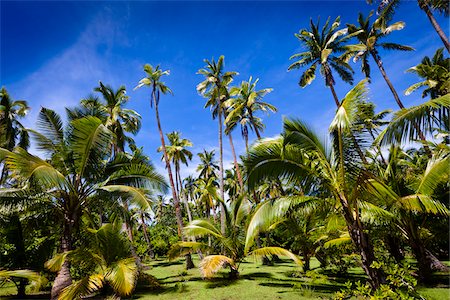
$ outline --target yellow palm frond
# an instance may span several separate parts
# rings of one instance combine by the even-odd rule
[[[105,278],[111,285],[116,293],[120,294],[125,296],[131,294],[135,286],[136,279],[137,273],[137,266],[134,258],[127,258],[119,261],[114,264],[107,272]]]
[[[250,255],[257,256],[262,257],[260,256],[276,255],[281,256],[285,256],[293,260],[296,264],[301,265],[303,264],[301,260],[298,256],[286,249],[279,247],[264,247],[255,250],[248,254]]]
[[[226,256],[220,255],[209,255],[204,258],[201,262],[199,266],[201,272],[203,277],[206,278],[210,278],[222,268],[228,265],[233,266],[234,266],[234,261],[230,258]]]
[[[79,299],[83,296],[89,295],[97,291],[103,287],[103,282],[104,278],[102,274],[93,274],[75,282],[70,285],[64,289],[59,296],[57,300],[68,300]]]

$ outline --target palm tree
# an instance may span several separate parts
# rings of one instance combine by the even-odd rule
[[[75,249],[77,233],[81,219],[81,215],[91,207],[97,206],[99,198],[106,200],[113,198],[122,197],[132,200],[137,206],[148,207],[148,199],[147,190],[152,189],[164,190],[166,186],[164,179],[148,165],[138,163],[132,164],[124,164],[120,161],[120,167],[115,165],[115,160],[109,161],[113,134],[98,118],[90,116],[72,121],[68,127],[64,130],[62,121],[58,114],[51,110],[42,108],[39,114],[38,123],[39,132],[30,130],[36,141],[38,149],[46,153],[49,159],[45,160],[30,154],[18,146],[13,152],[0,148],[0,159],[4,162],[15,178],[25,183],[24,188],[4,189],[0,192],[2,197],[16,199],[16,206],[25,201],[43,202],[48,204],[50,214],[54,214],[61,223],[60,228],[61,239],[59,252],[64,253]],[[56,299],[64,288],[71,284],[70,267],[69,261],[65,261],[58,273],[53,284],[51,298]]]
[[[250,128],[254,131],[258,139],[262,138],[260,132],[262,123],[258,120],[257,121],[255,116],[259,111],[268,113],[277,111],[276,107],[266,102],[262,101],[264,96],[271,92],[272,88],[267,88],[260,90],[256,90],[256,85],[259,80],[257,78],[253,83],[251,76],[248,81],[242,81],[239,87],[231,87],[230,94],[233,98],[227,101],[226,105],[228,108],[228,115],[224,123],[234,122],[232,123],[240,123],[241,115],[243,119],[247,114],[248,116]]]
[[[415,49],[408,46],[398,44],[389,42],[382,42],[381,40],[387,37],[391,32],[403,29],[406,23],[400,21],[388,26],[387,23],[391,20],[384,16],[377,18],[371,25],[370,20],[373,13],[372,11],[366,19],[360,12],[358,19],[359,25],[347,24],[348,32],[356,37],[360,43],[356,45],[352,45],[344,47],[349,50],[343,55],[347,59],[354,55],[354,61],[361,59],[361,70],[369,80],[370,76],[369,56],[372,56],[395,99],[400,109],[405,108],[385,71],[378,49],[381,48],[387,50],[411,51]]]
[[[407,72],[413,73],[425,80],[412,85],[405,91],[405,95],[408,95],[422,87],[426,87],[422,94],[422,99],[429,95],[433,99],[450,93],[450,58],[444,58],[443,53],[443,48],[439,48],[435,53],[431,60],[427,55],[422,59],[421,63],[408,69]]]
[[[188,236],[196,236],[201,237],[208,236],[212,236],[220,248],[224,250],[225,255],[209,255],[203,258],[199,267],[204,278],[210,278],[223,267],[230,266],[230,278],[235,279],[239,274],[239,264],[248,256],[284,255],[294,260],[297,264],[301,264],[300,259],[290,251],[279,247],[269,247],[259,248],[249,252],[246,246],[245,241],[246,219],[249,203],[242,198],[244,197],[239,197],[225,210],[226,229],[225,233],[221,233],[220,227],[218,228],[209,220],[195,220],[187,225],[184,232]],[[178,256],[192,249],[207,249],[213,251],[217,251],[209,245],[198,242],[180,242],[172,247],[169,253],[169,259],[173,259]]]
[[[205,150],[201,153],[197,154],[200,159],[200,163],[197,167],[197,172],[199,172],[199,178],[201,178],[208,179],[212,177],[217,178],[217,174],[216,173],[219,168],[215,159],[215,152],[214,150],[210,151]]]
[[[30,108],[28,106],[27,102],[23,100],[12,100],[5,87],[0,90],[0,146],[1,147],[12,151],[16,145],[16,144],[22,148],[27,149],[29,145],[29,136],[19,119],[25,117]],[[2,184],[7,174],[7,169],[3,166],[0,178],[0,184]]]
[[[419,7],[425,12],[430,21],[430,22],[438,34],[442,41],[448,52],[450,52],[450,44],[446,35],[435,18],[433,14],[432,10],[436,10],[441,13],[445,14],[448,18],[449,13],[449,9],[448,2],[440,0],[418,0]]]
[[[448,52],[450,49],[450,44],[446,35],[435,18],[432,11],[435,10],[444,15],[448,17],[449,13],[449,7],[447,1],[439,0],[417,0],[419,7],[425,12],[433,27],[438,34],[445,46]],[[401,0],[384,0],[380,2],[378,7],[377,12],[382,16],[392,17],[395,11]],[[375,0],[367,0],[367,2],[371,3]]]
[[[175,167],[175,174],[176,188],[178,195],[180,195],[182,187],[180,172],[180,162],[188,166],[188,161],[192,160],[192,156],[193,156],[192,152],[187,149],[187,147],[192,147],[192,142],[187,139],[181,139],[181,133],[176,131],[167,134],[167,136],[169,143],[166,147],[167,154],[169,159]],[[162,151],[162,147],[158,147],[158,152]]]
[[[135,149],[134,140],[124,133],[128,133],[137,134],[141,127],[141,116],[134,110],[124,108],[130,97],[126,95],[126,90],[125,86],[120,86],[116,91],[110,85],[104,85],[100,80],[99,84],[100,85],[93,90],[101,94],[103,101],[94,96],[89,97],[80,101],[80,108],[66,109],[70,120],[72,120],[90,115],[95,116],[102,120],[107,128],[115,134],[115,139],[113,145],[113,154],[125,151],[125,144],[128,143],[132,151]]]
[[[169,158],[167,152],[164,136],[161,125],[158,106],[159,107],[160,94],[173,93],[161,80],[162,76],[170,74],[169,70],[163,71],[158,65],[155,69],[150,63],[143,66],[147,76],[140,80],[138,84],[135,88],[136,89],[146,86],[150,87],[152,91],[151,90],[150,107],[154,106],[158,129],[161,141],[161,145],[172,192],[173,202],[174,200],[175,211],[178,228],[178,235],[183,239],[182,233],[183,223],[180,205],[173,177]],[[194,267],[194,265],[189,254],[186,258],[186,268],[189,269]]]
[[[420,233],[426,226],[427,215],[441,216],[448,217],[450,212],[444,203],[440,202],[436,196],[438,191],[448,182],[450,173],[448,167],[450,158],[448,149],[443,151],[436,151],[422,172],[419,162],[415,161],[398,147],[393,146],[390,150],[389,163],[380,175],[384,182],[372,180],[369,187],[372,196],[376,197],[389,212],[384,214],[388,224],[392,224],[394,228],[399,229],[408,242],[417,260],[419,268],[419,275],[422,280],[429,280],[432,270],[448,271],[448,267],[442,264],[426,247],[424,237]],[[417,157],[424,153],[415,152]]]
[[[197,91],[206,98],[209,99],[205,105],[205,108],[211,106],[213,113],[213,119],[217,115],[218,123],[219,154],[219,182],[220,196],[224,199],[224,179],[223,156],[223,143],[222,139],[223,127],[222,121],[223,107],[223,103],[227,96],[226,88],[230,84],[237,72],[223,72],[224,61],[224,57],[222,54],[216,63],[213,58],[211,61],[205,59],[204,61],[206,64],[205,68],[199,70],[198,74],[203,75],[206,79],[197,85]],[[221,227],[223,233],[225,230],[225,208],[221,207]]]
[[[320,72],[325,80],[325,85],[330,88],[337,107],[341,105],[334,89],[335,81],[332,71],[335,70],[343,81],[351,84],[353,83],[352,68],[340,57],[337,54],[345,51],[344,43],[354,35],[348,35],[348,28],[338,30],[340,23],[340,17],[337,17],[331,25],[329,24],[330,18],[328,18],[320,33],[319,28],[319,20],[316,25],[310,19],[310,29],[303,29],[295,35],[302,45],[307,51],[298,53],[290,57],[290,59],[298,59],[288,67],[288,71],[307,67],[306,71],[300,76],[299,85],[302,87],[309,85],[315,78],[317,67],[320,66]]]
[[[381,270],[373,268],[372,264],[375,260],[373,247],[361,219],[359,205],[362,200],[358,193],[353,193],[360,181],[367,177],[367,171],[359,170],[354,164],[354,156],[348,138],[349,132],[355,120],[355,107],[359,101],[364,100],[366,89],[362,81],[346,95],[330,127],[333,153],[322,143],[315,133],[299,120],[284,120],[284,132],[280,138],[273,140],[264,140],[253,147],[245,161],[248,172],[248,178],[249,188],[253,188],[257,183],[266,178],[279,178],[294,182],[315,184],[319,188],[327,193],[341,208],[341,213],[345,220],[350,238],[361,256],[362,266],[371,283],[373,288],[377,288],[384,282],[384,276]],[[285,197],[280,205],[285,208],[291,206],[290,202],[304,203],[320,200],[315,197]],[[258,222],[264,221],[264,217],[249,225],[248,239],[257,234]]]
[[[115,296],[127,296],[131,294],[134,289],[138,272],[138,268],[134,259],[129,251],[129,243],[120,232],[121,228],[121,224],[113,224],[109,223],[104,225],[98,229],[88,229],[88,243],[82,248],[66,252],[55,256],[45,264],[50,271],[59,271],[66,260],[70,259],[73,263],[82,264],[89,264],[92,266],[88,274],[63,289],[58,299],[63,300],[79,299],[93,294],[101,289],[107,284],[112,287]]]

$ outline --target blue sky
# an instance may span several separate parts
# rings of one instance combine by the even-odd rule
[[[47,107],[64,114],[64,107],[76,105],[80,99],[90,94],[99,80],[116,88],[122,84],[126,86],[130,97],[128,107],[137,110],[143,117],[142,129],[135,139],[162,172],[163,168],[156,151],[159,141],[154,114],[149,105],[149,90],[132,91],[144,74],[142,67],[145,63],[160,64],[163,69],[170,69],[171,75],[164,80],[174,92],[174,96],[166,96],[161,99],[160,110],[164,132],[178,130],[194,143],[193,152],[198,153],[204,148],[210,150],[217,147],[217,126],[208,109],[203,109],[204,99],[197,94],[195,87],[203,78],[195,72],[204,65],[203,60],[225,55],[225,69],[239,72],[235,85],[251,76],[260,78],[259,88],[271,87],[275,90],[264,99],[277,106],[280,112],[263,119],[266,126],[264,136],[274,136],[281,131],[282,116],[300,117],[325,136],[335,108],[329,90],[324,87],[323,79],[318,76],[313,84],[302,90],[298,85],[299,71],[287,72],[290,55],[302,51],[294,33],[308,26],[309,19],[341,16],[342,23],[356,23],[358,12],[368,13],[373,7],[361,1],[301,1],[279,2],[258,1],[248,2],[191,1],[175,2],[127,2],[53,1],[15,2],[1,1],[1,52],[0,81],[8,90],[14,99],[27,99],[32,108],[24,123],[33,128],[40,106]],[[416,49],[414,53],[381,52],[385,67],[396,89],[401,93],[418,78],[403,71],[419,62],[424,55],[432,55],[442,44],[427,18],[414,1],[403,1],[393,21],[406,21],[406,29],[391,34],[390,40],[409,45]],[[377,110],[397,107],[376,67],[372,61],[371,99],[377,104]],[[410,96],[401,96],[407,106],[422,102],[419,92]],[[342,98],[351,87],[337,79],[336,91]],[[244,146],[238,129],[234,134],[237,151],[243,154]],[[198,159],[194,158],[190,166],[182,171],[184,175],[194,172]],[[355,71],[355,82],[361,79],[359,65],[351,63]],[[227,166],[231,161],[231,153],[226,143],[225,158]],[[438,16],[438,20],[445,29],[449,28],[447,20]]]

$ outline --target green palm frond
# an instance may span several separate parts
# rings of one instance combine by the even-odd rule
[[[169,261],[173,260],[178,257],[180,257],[197,250],[208,250],[209,247],[203,243],[197,242],[178,242],[172,246],[167,255],[169,260]]]
[[[126,258],[118,261],[108,268],[105,278],[111,285],[116,292],[121,295],[124,296],[130,295],[134,289],[135,286],[137,273],[138,269],[134,258]]]
[[[433,99],[419,105],[397,111],[394,115],[390,123],[380,134],[375,141],[382,145],[401,143],[408,141],[414,141],[419,139],[419,131],[424,134],[431,133],[435,124],[439,125],[444,123],[447,121],[445,120],[434,119],[446,114],[438,114],[441,111],[450,109],[450,94],[448,94],[435,99]]]
[[[325,249],[333,247],[339,247],[339,246],[351,243],[352,241],[348,233],[344,233],[341,237],[330,240],[323,244],[325,245],[323,246]]]
[[[268,256],[272,255],[285,256],[293,260],[297,265],[301,265],[303,264],[300,258],[296,255],[291,252],[290,251],[280,247],[262,247],[264,248],[259,248],[249,253],[249,255],[254,256],[260,256],[258,257]]]
[[[367,79],[363,79],[365,80],[360,81],[357,85],[348,92],[342,101],[330,126],[330,131],[333,131],[339,129],[343,131],[349,130],[355,122],[359,104],[367,99],[367,94],[368,90],[367,85]]]
[[[3,282],[8,281],[16,278],[25,279],[29,280],[32,283],[36,290],[40,289],[39,288],[39,287],[44,286],[47,282],[47,280],[42,276],[38,273],[33,271],[24,269],[25,270],[0,270],[0,286],[1,286]]]
[[[50,187],[63,187],[68,185],[64,176],[50,164],[36,156],[30,154],[22,148],[18,147],[12,152],[0,148],[1,155],[5,157],[5,162],[9,170],[23,178],[39,186]]]
[[[210,278],[222,268],[228,266],[234,266],[234,261],[230,258],[226,256],[222,255],[210,255],[203,258],[199,265],[199,268],[202,274],[202,277],[206,278]]]
[[[423,175],[419,177],[415,189],[418,193],[428,195],[433,195],[436,189],[440,184],[448,182],[450,169],[449,170],[450,162],[450,156],[440,157],[433,156],[428,162],[427,167]]]
[[[422,194],[414,194],[399,198],[398,205],[404,209],[410,211],[422,213],[427,213],[436,215],[440,215],[449,216],[450,212],[446,206],[442,203],[438,201],[433,199],[431,196]]]
[[[361,210],[361,218],[364,223],[373,224],[384,224],[384,225],[388,224],[397,217],[394,214],[383,208],[372,203],[365,201],[358,201],[358,205]]]
[[[150,203],[151,199],[146,192],[142,189],[137,188],[129,186],[121,185],[109,185],[99,188],[106,191],[108,192],[115,193],[116,193],[127,196],[127,197],[132,203],[136,204],[139,208],[143,209],[147,209],[151,208]]]
[[[53,272],[55,272],[59,271],[67,258],[67,256],[71,254],[73,252],[69,251],[65,251],[67,252],[59,253],[55,254],[50,260],[46,261],[44,266],[50,271]]]
[[[254,239],[259,232],[267,230],[271,225],[283,219],[290,210],[294,205],[305,204],[312,202],[317,201],[317,198],[309,196],[287,196],[285,197],[279,198],[273,201],[267,201],[260,204],[256,211],[252,216],[248,225],[247,230],[245,245],[245,251],[248,251],[253,244]]]
[[[83,278],[75,282],[63,289],[61,293],[58,298],[58,300],[66,300],[81,299],[81,296],[87,296],[99,290],[103,287],[103,283],[104,277],[100,274],[95,274]]]
[[[223,237],[219,229],[217,228],[207,220],[195,220],[191,222],[184,228],[184,234],[188,236],[205,236],[209,234],[210,234],[217,238],[222,239]]]
[[[95,117],[89,116],[84,118],[75,120],[71,122],[72,130],[70,139],[71,147],[73,153],[75,164],[77,174],[84,175],[85,169],[89,167],[94,167],[99,164],[99,160],[103,159],[109,151],[113,136],[112,132],[103,125],[101,120]]]

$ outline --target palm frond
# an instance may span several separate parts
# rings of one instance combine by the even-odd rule
[[[204,257],[202,261],[200,262],[199,267],[200,270],[203,278],[210,278],[222,268],[227,266],[229,266],[227,265],[234,266],[234,261],[230,258],[226,256],[222,255],[211,255]]]
[[[434,115],[439,116],[439,112],[445,109],[450,109],[450,94],[448,94],[435,99],[433,99],[419,105],[397,111],[394,115],[390,123],[380,134],[375,141],[381,145],[386,145],[390,144],[403,143],[407,141],[414,141],[419,139],[419,132],[421,132],[425,135],[433,131],[433,126],[435,123]],[[444,122],[444,120],[438,120],[438,123]]]
[[[290,251],[280,247],[265,247],[254,250],[250,253],[249,254],[249,255],[262,257],[265,256],[276,255],[281,256],[285,256],[293,260],[297,265],[301,265],[303,264],[300,258],[296,255],[291,252]]]
[[[134,258],[125,258],[114,263],[109,269],[105,276],[105,278],[111,285],[114,290],[119,294],[123,296],[130,295],[134,289],[136,282],[136,278],[138,271],[138,269]]]
[[[100,274],[96,274],[88,276],[81,279],[64,288],[60,295],[59,294],[58,300],[66,300],[81,299],[81,296],[87,296],[99,290],[103,287],[103,283],[104,277]]]

